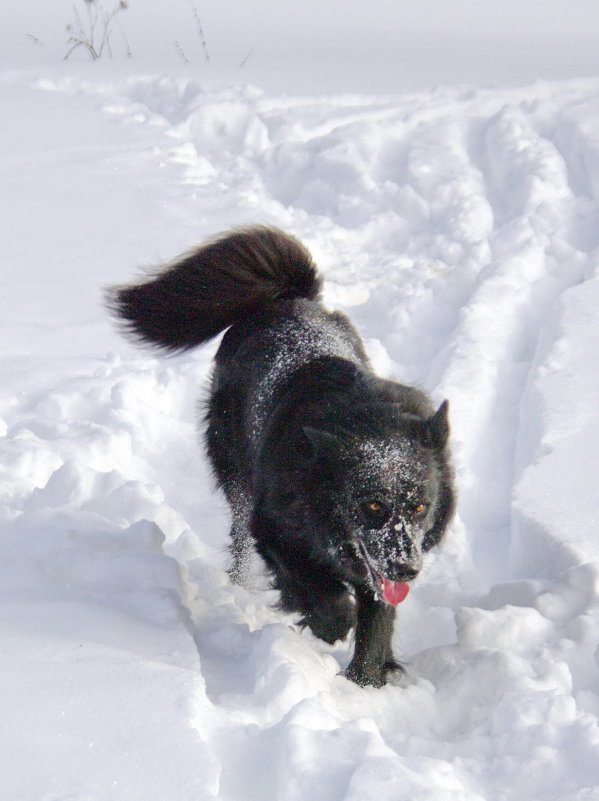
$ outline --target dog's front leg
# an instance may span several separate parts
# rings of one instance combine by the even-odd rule
[[[354,656],[345,673],[349,679],[362,686],[382,687],[386,682],[386,674],[391,670],[403,669],[394,659],[392,654],[391,643],[395,613],[395,607],[378,600],[369,589],[356,588],[357,619]]]

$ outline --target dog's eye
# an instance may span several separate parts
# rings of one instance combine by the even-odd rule
[[[412,510],[412,518],[417,519],[423,517],[428,509],[428,503],[418,503]]]
[[[361,510],[369,525],[374,528],[380,527],[390,518],[390,510],[383,502],[376,499],[372,499],[364,502],[361,505]]]

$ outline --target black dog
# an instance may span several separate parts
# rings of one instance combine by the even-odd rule
[[[418,390],[374,376],[358,335],[344,314],[327,312],[318,301],[321,282],[309,253],[298,241],[278,230],[259,227],[235,232],[204,245],[141,284],[110,290],[109,305],[136,338],[171,351],[193,348],[228,328],[217,353],[208,406],[206,439],[209,457],[232,510],[232,578],[240,582],[252,541],[271,572],[284,610],[301,614],[300,622],[328,644],[343,638],[356,626],[355,654],[345,674],[360,685],[383,686],[388,671],[400,668],[390,650],[396,604],[406,596],[409,581],[422,569],[422,555],[441,540],[455,506],[448,451],[447,401],[435,412],[428,397]]]

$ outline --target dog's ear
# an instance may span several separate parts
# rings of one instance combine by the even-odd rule
[[[445,447],[449,436],[449,428],[448,413],[449,403],[445,399],[437,411],[426,423],[426,437],[429,443],[432,447],[440,450]]]
[[[302,435],[300,446],[300,451],[305,458],[309,461],[315,461],[320,458],[330,458],[335,457],[344,451],[344,445],[343,440],[336,435],[323,429],[317,429],[310,426],[302,426]]]

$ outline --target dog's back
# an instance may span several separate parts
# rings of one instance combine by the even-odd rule
[[[318,302],[304,299],[277,301],[269,309],[261,308],[234,325],[227,331],[216,355],[213,386],[228,409],[221,408],[226,416],[234,407],[245,429],[238,433],[253,452],[260,446],[266,422],[286,385],[301,368],[323,357],[334,357],[364,368],[368,362],[362,343],[348,319],[343,314],[327,312]]]

